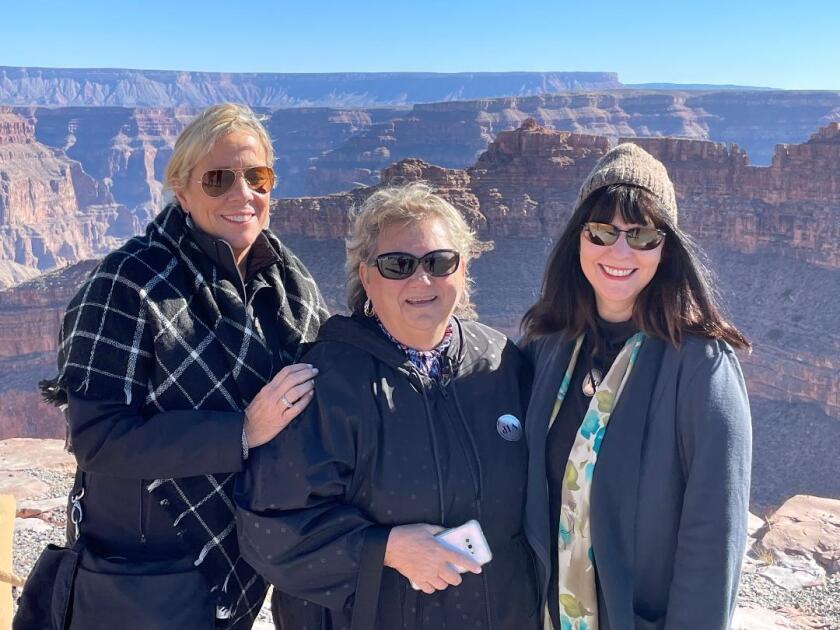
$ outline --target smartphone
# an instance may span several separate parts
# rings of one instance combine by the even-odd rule
[[[457,527],[448,529],[436,534],[435,538],[454,550],[469,556],[480,565],[486,564],[492,560],[492,553],[478,521],[473,519]],[[468,570],[457,565],[452,566],[460,573],[464,573]],[[419,587],[411,581],[411,585],[414,590],[419,590]]]

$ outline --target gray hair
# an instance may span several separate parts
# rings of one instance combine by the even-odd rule
[[[435,193],[427,183],[417,181],[403,185],[384,188],[377,191],[365,200],[361,207],[351,212],[351,224],[346,246],[346,260],[345,264],[347,304],[353,314],[362,314],[367,296],[358,273],[360,263],[373,264],[376,245],[380,235],[387,226],[398,224],[415,224],[430,218],[440,219],[445,226],[454,249],[460,253],[466,274],[465,288],[454,314],[464,319],[475,319],[476,312],[471,300],[472,283],[468,273],[468,263],[492,245],[478,241],[475,231],[470,228],[460,211],[445,199]]]
[[[172,155],[165,170],[164,183],[167,189],[178,191],[186,186],[190,172],[201,159],[210,152],[218,139],[232,132],[243,132],[253,135],[259,142],[266,154],[267,166],[272,166],[274,159],[274,152],[269,135],[259,118],[248,106],[231,103],[221,103],[205,109],[185,127],[176,140]]]

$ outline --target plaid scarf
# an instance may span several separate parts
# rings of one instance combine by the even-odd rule
[[[143,416],[180,409],[242,410],[280,368],[250,311],[233,284],[194,242],[178,204],[169,204],[148,227],[144,236],[137,236],[102,260],[67,308],[59,341],[58,353],[60,386],[94,399],[119,397],[128,405],[139,405]],[[173,524],[196,555],[196,564],[203,569],[217,598],[217,629],[251,628],[264,598],[267,585],[241,557],[237,543],[232,496],[235,474],[208,475],[185,478],[156,480],[148,486],[173,519]],[[274,291],[280,309],[274,325],[281,329],[281,348],[275,353],[284,365],[298,360],[302,343],[313,341],[327,314],[321,295],[304,265],[268,230],[260,234],[280,261],[256,273],[248,282],[248,298],[258,289]]]

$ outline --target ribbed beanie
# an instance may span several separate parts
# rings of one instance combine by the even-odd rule
[[[639,146],[631,143],[622,143],[606,153],[598,162],[581,187],[575,206],[576,209],[594,190],[616,184],[626,184],[643,188],[655,196],[662,204],[675,225],[677,224],[677,206],[674,188],[664,165]]]

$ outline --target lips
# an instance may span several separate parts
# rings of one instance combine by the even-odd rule
[[[429,296],[431,297],[426,297],[408,298],[404,301],[408,304],[412,306],[424,306],[430,304],[436,300],[437,300],[437,296]]]
[[[615,267],[603,264],[599,264],[598,267],[607,278],[619,280],[629,278],[636,270],[636,268],[629,268]]]
[[[229,222],[239,224],[243,224],[248,222],[256,217],[256,214],[237,214],[235,215],[222,215],[223,219]]]

